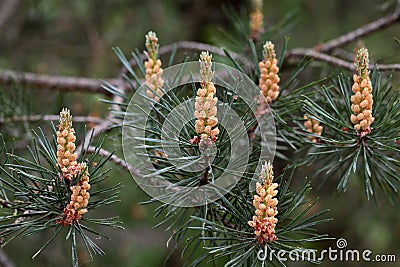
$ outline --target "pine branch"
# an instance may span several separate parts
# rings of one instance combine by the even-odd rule
[[[47,121],[58,121],[59,119],[59,115],[23,115],[25,116],[5,117],[0,117],[0,124],[20,122],[26,122]],[[103,122],[104,120],[98,117],[90,116],[73,116],[72,120],[73,122],[84,123],[88,123],[99,124]]]
[[[7,85],[15,83],[29,88],[42,89],[55,89],[67,92],[79,92],[100,93],[108,96],[112,95],[110,93],[102,88],[101,82],[95,79],[81,77],[63,76],[53,76],[49,75],[39,74],[28,72],[19,72],[11,70],[4,69],[0,69],[0,85]],[[114,85],[117,81],[115,79],[108,79],[107,81]]]
[[[98,155],[102,157],[106,158],[110,157],[109,160],[114,163],[114,164],[123,168],[129,171],[131,171],[139,176],[141,176],[141,174],[132,166],[123,159],[105,149],[101,148],[102,149],[98,150],[99,149],[93,146],[89,146],[86,151],[88,154],[94,153],[98,151]]]
[[[349,70],[354,71],[354,64],[351,62],[323,53],[310,48],[294,48],[287,52],[285,60],[290,63],[300,62],[304,57],[312,58],[319,61],[326,62],[334,66],[342,67]],[[400,64],[370,64],[369,69],[373,69],[375,65],[379,70],[384,71],[390,71],[394,70],[399,71],[400,69]]]
[[[336,48],[332,50],[331,55],[345,60],[348,61],[353,62],[355,58],[355,53],[352,51],[347,51],[341,48]]]
[[[98,155],[105,158],[109,158],[109,161],[120,167],[129,171],[132,175],[136,177],[143,178],[143,176],[138,169],[134,167],[121,158],[107,150],[103,148],[99,149],[93,146],[89,146],[86,151],[89,154],[97,152],[97,156]],[[171,186],[171,184],[166,181],[154,180],[153,178],[149,178],[148,182],[158,187],[161,186],[167,187],[172,191],[176,190],[176,191],[180,190],[178,186]],[[198,204],[196,199],[192,199],[194,200],[192,201],[194,205]],[[233,225],[226,221],[223,223],[229,225]]]
[[[203,43],[192,41],[181,41],[174,44],[167,45],[162,47],[160,47],[159,52],[160,55],[165,54],[170,52],[174,49],[175,45],[177,49],[182,49],[198,51],[207,51],[212,54],[223,56],[227,56],[226,55],[223,49],[219,47]],[[240,61],[243,63],[250,63],[250,61],[246,58],[241,55],[240,54],[231,52],[231,56],[236,60]]]
[[[316,50],[322,52],[327,52],[332,50],[343,46],[361,37],[369,35],[375,32],[391,26],[397,23],[400,23],[400,7],[395,10],[394,13],[381,18],[377,20],[362,26],[355,30],[351,31],[347,33],[315,47]]]
[[[86,134],[83,141],[76,147],[75,153],[77,153],[77,155],[80,155],[82,151],[82,144],[89,144],[91,139],[92,139],[98,136],[102,133],[108,132],[113,124],[113,121],[106,118],[106,119],[102,120],[104,121],[100,124],[96,125],[96,127],[86,133]]]
[[[227,56],[222,48],[204,43],[192,41],[181,41],[172,44],[163,46],[159,48],[159,55],[167,54],[172,51],[176,48],[177,50],[182,49],[196,51],[208,51],[212,54],[222,56]],[[237,60],[246,65],[253,65],[253,63],[245,57],[237,53],[229,52],[233,59]],[[137,64],[135,60],[131,59],[129,63],[133,68]],[[142,53],[139,60],[145,60],[146,56]],[[126,68],[122,68],[122,73],[126,73]]]
[[[116,123],[113,117],[113,113],[109,112],[106,118],[104,119],[102,123],[96,126],[96,128],[93,128],[93,133],[92,131],[88,131],[85,137],[83,143],[88,144],[91,139],[96,137],[100,135],[100,134],[104,132],[108,132],[115,123]],[[118,111],[120,111],[120,106],[119,104],[123,102],[123,98],[122,98],[116,94],[114,94],[112,98],[113,103],[111,107],[111,110]],[[125,89],[122,85],[124,84],[122,80],[122,69],[119,76],[119,79],[116,80],[116,85],[118,88],[122,88],[123,92],[125,92],[126,87]],[[79,155],[81,152],[82,147],[83,146],[79,145],[76,150],[76,153]]]

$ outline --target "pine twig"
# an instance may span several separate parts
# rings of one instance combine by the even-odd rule
[[[171,52],[176,46],[176,49],[182,49],[198,51],[207,51],[212,54],[223,56],[227,56],[226,55],[223,49],[219,47],[203,43],[192,41],[181,41],[174,44],[172,44],[160,47],[159,52],[160,55],[165,54]],[[248,64],[252,62],[238,53],[231,52],[231,56],[236,60],[241,61],[241,63]]]
[[[99,136],[102,132],[106,132],[110,130],[112,126],[116,123],[113,117],[113,113],[110,111],[106,117],[100,125],[93,129],[94,132],[89,131],[84,138],[84,140],[85,144],[89,144],[89,141],[93,138]],[[112,97],[112,101],[113,103],[111,107],[111,110],[116,111],[121,111],[120,105],[123,101],[123,98],[116,94],[115,93]],[[121,68],[120,74],[119,75],[115,82],[117,87],[121,89],[123,94],[127,88],[124,87],[123,76],[124,72],[124,68]],[[78,155],[82,152],[81,151],[82,146],[80,144],[77,148],[76,152]]]
[[[182,49],[196,51],[208,51],[212,54],[222,56],[227,56],[222,48],[204,43],[192,41],[180,41],[175,43],[163,46],[159,48],[159,55],[166,54],[170,52],[174,49]],[[245,57],[237,53],[231,52],[231,56],[235,59],[246,65],[253,65],[253,63]],[[136,66],[136,61],[132,58],[129,63],[132,67]],[[140,60],[145,60],[146,56],[143,54],[140,55]],[[126,68],[122,68],[122,73],[126,73]]]
[[[140,177],[143,175],[141,174],[140,174],[138,170],[137,170],[123,159],[103,148],[99,149],[93,146],[89,146],[86,151],[88,154],[95,153],[98,149],[98,155],[105,158],[111,157],[108,159],[116,165],[121,167]]]
[[[132,175],[139,178],[144,178],[143,176],[138,169],[134,167],[128,163],[123,159],[119,157],[107,150],[102,148],[98,149],[97,148],[93,146],[89,146],[86,151],[88,153],[94,153],[97,151],[98,155],[105,158],[109,158],[109,161],[122,168],[128,170],[131,174]],[[157,187],[161,187],[160,186],[168,188],[171,191],[178,191],[180,190],[178,186],[173,186],[168,182],[166,181],[156,180],[152,178],[149,178],[148,182],[152,184]],[[196,199],[194,198],[192,201],[193,204],[196,205],[198,204]]]
[[[0,124],[10,123],[21,122],[26,122],[47,121],[58,121],[59,119],[59,115],[23,115],[25,116],[5,117],[0,117]],[[101,124],[104,120],[98,117],[90,116],[73,116],[72,121],[75,122],[82,123],[86,123]]]
[[[83,142],[76,147],[75,153],[77,153],[77,155],[80,155],[82,151],[82,143],[84,142],[84,144],[89,144],[91,139],[93,139],[98,136],[102,133],[108,132],[113,124],[113,122],[112,118],[108,118],[107,116],[107,118],[102,120],[102,123],[99,124],[94,128],[86,133],[85,137]]]
[[[79,92],[100,93],[108,96],[112,95],[108,91],[104,90],[101,85],[101,82],[95,79],[81,77],[65,76],[54,76],[34,73],[28,72],[21,72],[10,70],[4,69],[0,69],[0,85],[7,85],[15,83],[31,88],[42,89],[55,89],[67,92]],[[115,79],[108,79],[107,81],[114,85],[117,81]]]
[[[354,64],[351,62],[323,53],[310,48],[296,48],[289,51],[286,55],[285,60],[290,63],[297,62],[301,60],[305,57],[316,59],[316,60],[326,62],[332,65],[342,67],[349,70],[354,71]],[[400,64],[376,64],[375,66],[382,71],[389,71],[393,70],[400,71]],[[374,68],[374,64],[370,64],[369,68],[372,69]]]

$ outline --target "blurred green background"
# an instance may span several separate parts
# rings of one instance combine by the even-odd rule
[[[111,48],[118,45],[127,55],[137,47],[141,52],[144,48],[144,36],[150,29],[156,32],[162,45],[184,40],[193,40],[216,44],[222,39],[221,30],[232,31],[230,21],[222,7],[231,6],[237,11],[250,12],[250,2],[242,0],[235,1],[211,0],[202,1],[176,0],[167,1],[155,0],[99,0],[95,1],[41,0],[0,0],[0,11],[11,1],[16,5],[7,20],[0,23],[0,68],[54,75],[71,75],[102,79],[115,77],[122,67]],[[290,37],[289,47],[312,47],[392,12],[390,1],[372,0],[334,0],[330,1],[314,0],[282,0],[278,1],[264,1],[265,26],[269,28],[273,25],[284,26],[284,19],[290,13],[290,27],[284,27],[276,39],[279,44],[284,34]],[[152,229],[157,221],[153,217],[154,205],[143,206],[137,203],[150,199],[136,185],[128,172],[109,164],[114,169],[111,173],[111,183],[121,182],[125,185],[120,194],[121,202],[108,208],[102,215],[119,215],[127,230],[104,230],[112,240],[96,240],[107,253],[103,258],[96,257],[93,262],[87,262],[82,266],[162,266],[169,251],[167,247],[168,232],[161,228]],[[383,201],[380,206],[367,202],[362,191],[362,185],[354,178],[349,192],[341,194],[334,193],[336,185],[334,181],[318,191],[312,193],[314,197],[320,196],[317,209],[330,208],[334,221],[319,227],[320,232],[347,239],[349,248],[370,249],[375,253],[396,254],[400,262],[400,213],[398,208]],[[74,115],[86,115],[103,116],[107,113],[109,106],[98,101],[102,95],[11,88],[0,88],[3,110],[6,115],[41,114],[57,114],[62,107],[69,107]],[[63,240],[58,240],[33,262],[31,257],[35,251],[49,236],[37,235],[28,239],[16,240],[4,249],[16,266],[70,266],[70,250]],[[368,48],[373,59],[382,63],[400,63],[400,44],[395,42],[393,38],[400,38],[400,24],[362,39]],[[39,126],[46,128],[47,123],[40,122],[27,125],[0,125],[1,132],[10,140],[14,138],[18,154],[23,152],[31,137],[29,129]],[[110,133],[106,148],[120,152],[120,138],[118,130]],[[323,266],[368,266],[362,262],[345,263],[324,261]],[[165,265],[181,266],[179,249]],[[320,248],[335,247],[335,241],[324,241]],[[78,139],[83,137],[83,125],[76,125]],[[310,266],[303,263],[289,263],[288,266]],[[399,73],[394,73],[395,83],[399,87]],[[351,52],[355,47],[354,43],[345,47]],[[298,173],[298,180],[313,169],[303,173]],[[89,259],[82,249],[82,257],[84,261]],[[380,263],[375,266],[399,266]],[[318,188],[318,181],[314,181],[314,189]]]

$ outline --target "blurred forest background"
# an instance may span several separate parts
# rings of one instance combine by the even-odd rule
[[[216,0],[197,1],[189,0],[108,0],[86,1],[56,0],[0,0],[0,68],[53,75],[78,76],[100,79],[115,78],[121,69],[121,65],[111,48],[118,46],[127,54],[135,49],[144,50],[144,36],[150,29],[157,33],[161,46],[183,40],[193,40],[218,45],[224,43],[220,30],[231,32],[232,27],[223,6],[231,7],[239,13],[249,14],[251,2],[243,0],[232,1]],[[311,47],[336,37],[393,11],[393,6],[389,6],[385,0],[334,0],[330,1],[314,0],[282,0],[278,1],[264,1],[265,26],[278,29],[274,41],[281,44],[284,36],[290,37],[289,47]],[[105,229],[112,240],[97,240],[107,254],[102,258],[98,257],[82,266],[162,266],[169,251],[167,245],[168,233],[163,229],[153,228],[157,221],[153,217],[154,205],[141,205],[137,203],[150,199],[136,185],[128,172],[110,163],[112,181],[125,184],[120,194],[121,202],[104,211],[109,215],[120,215],[126,229],[122,231]],[[334,194],[336,184],[332,183],[320,190],[313,190],[312,195],[321,198],[317,205],[321,210],[330,207],[334,221],[319,227],[320,233],[328,233],[332,236],[346,238],[349,248],[369,249],[376,253],[400,255],[400,210],[383,201],[380,206],[366,201],[361,184],[353,179],[350,191],[342,194]],[[57,92],[53,90],[35,90],[18,86],[0,87],[0,115],[4,117],[29,114],[58,114],[62,107],[69,107],[74,115],[88,115],[104,117],[110,106],[99,101],[105,95],[95,94]],[[69,266],[70,252],[63,240],[59,240],[50,247],[35,261],[31,261],[32,254],[49,236],[37,235],[27,239],[14,241],[3,249],[16,266]],[[370,52],[371,58],[380,63],[400,63],[400,45],[393,38],[400,38],[400,23],[363,39]],[[22,154],[32,138],[30,129],[38,127],[49,129],[49,122],[0,124],[0,131],[8,141],[15,140],[16,154]],[[120,136],[118,131],[113,131],[108,134],[107,148],[120,154]],[[366,266],[362,263],[324,262],[322,266]],[[171,266],[181,266],[179,249],[166,265]],[[75,123],[78,139],[83,137],[83,125]],[[335,247],[335,240],[322,242],[320,249],[330,246]],[[400,79],[398,71],[394,76],[395,85],[399,87]],[[289,263],[289,266],[309,266],[301,263]],[[350,51],[355,48],[353,43],[345,48]],[[324,69],[320,69],[317,75],[324,75]],[[318,188],[318,181],[314,181],[314,189]],[[399,266],[385,264],[378,266]],[[297,178],[305,177],[300,173]]]

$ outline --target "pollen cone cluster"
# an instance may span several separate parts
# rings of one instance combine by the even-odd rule
[[[352,101],[351,109],[354,114],[351,114],[350,120],[354,125],[354,129],[359,133],[369,133],[371,129],[370,126],[374,122],[374,118],[372,115],[372,107],[373,103],[372,90],[372,86],[371,81],[369,76],[369,72],[368,68],[369,60],[368,50],[364,48],[358,49],[355,65],[358,75],[356,74],[353,75],[353,79],[354,83],[352,87],[353,94],[351,97],[351,103]]]
[[[273,178],[273,168],[269,161],[263,167],[261,175],[262,183],[257,182],[256,186],[256,190],[257,194],[254,197],[253,204],[256,209],[255,212],[255,216],[253,216],[253,220],[248,222],[249,225],[254,228],[257,239],[260,244],[264,244],[268,242],[272,242],[278,239],[275,233],[275,229],[278,219],[274,217],[278,214],[277,207],[278,201],[275,197],[278,192],[276,189],[278,186],[278,184],[272,182]]]
[[[262,0],[253,0],[252,3],[253,9],[251,13],[250,14],[250,38],[257,40],[262,32],[263,30],[263,21],[262,4]]]
[[[317,135],[321,135],[322,134],[323,126],[320,126],[318,121],[313,119],[308,118],[305,114],[304,117],[305,120],[304,125],[307,131],[311,133],[313,133]],[[314,143],[318,141],[318,138],[314,136],[308,136],[309,139]]]
[[[277,63],[276,55],[273,42],[267,41],[264,46],[263,54],[265,59],[259,63],[260,71],[260,78],[259,83],[260,89],[267,102],[270,103],[278,97],[279,93],[279,87],[278,82],[279,84],[280,79],[278,75],[279,69]]]
[[[207,52],[202,52],[200,56],[201,80],[201,87],[197,91],[195,106],[195,114],[196,120],[195,129],[200,139],[205,139],[209,138],[213,141],[216,140],[219,133],[219,130],[217,126],[218,122],[217,116],[217,109],[216,105],[217,101],[217,97],[213,96],[216,94],[216,89],[214,85],[211,81],[213,77],[212,64],[212,56]]]
[[[75,140],[76,140],[74,128],[72,126],[72,117],[68,109],[63,109],[60,113],[60,122],[59,129],[56,134],[57,134],[57,158],[58,164],[62,172],[62,175],[66,181],[71,181],[74,175],[73,171],[76,167],[77,163],[76,160],[77,156],[74,152],[75,148]]]
[[[90,188],[89,181],[89,174],[87,168],[86,163],[77,163],[76,160],[77,154],[73,153],[75,149],[75,137],[74,130],[72,127],[72,117],[68,109],[63,109],[60,113],[60,122],[59,129],[57,132],[57,141],[58,145],[57,152],[57,160],[62,172],[62,175],[69,186],[75,177],[79,177],[80,178],[76,185],[70,187],[71,193],[70,202],[64,209],[62,217],[55,222],[61,225],[70,225],[78,222],[87,211],[86,206],[87,208],[89,197],[89,193],[87,192]]]
[[[87,213],[87,207],[90,195],[88,191],[90,189],[89,178],[89,174],[85,163],[78,163],[76,170],[76,175],[81,178],[76,185],[70,187],[71,192],[70,202],[64,210],[62,219],[58,220],[57,223],[63,225],[70,225],[79,222],[83,214]]]
[[[162,63],[160,59],[158,59],[158,47],[159,49],[158,38],[154,32],[150,31],[146,36],[146,41],[145,45],[147,50],[145,53],[148,59],[144,63],[146,74],[146,85],[149,87],[146,91],[147,96],[154,99],[158,101],[163,94],[163,92],[159,89],[164,85],[164,81],[162,78],[163,69],[161,67]]]

